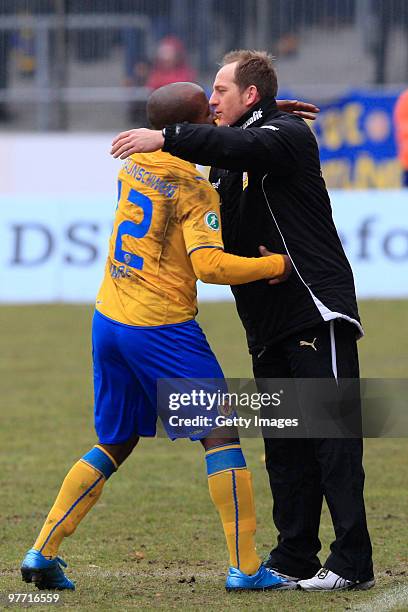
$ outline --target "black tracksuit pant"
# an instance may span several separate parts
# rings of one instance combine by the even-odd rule
[[[323,565],[348,580],[363,582],[373,578],[372,550],[367,527],[363,495],[364,475],[362,464],[362,442],[361,438],[311,439],[269,439],[265,438],[266,466],[269,476],[273,499],[273,519],[279,533],[277,546],[272,550],[268,565],[286,574],[303,578],[311,577],[322,567],[317,555],[321,547],[318,535],[323,497],[325,498],[332,518],[336,538],[331,545],[331,553]],[[335,320],[294,334],[259,355],[253,355],[254,378],[333,378],[337,366],[337,378],[359,378],[359,367],[354,325],[341,320]]]

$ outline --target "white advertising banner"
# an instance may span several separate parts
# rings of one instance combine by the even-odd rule
[[[357,294],[358,298],[408,298],[408,189],[405,190],[353,191],[334,191],[330,193],[335,223],[354,273]]]
[[[64,302],[93,302],[102,277],[116,201],[116,176],[120,162],[113,161],[108,155],[111,135],[52,136],[12,137],[2,138],[0,146],[0,160],[2,169],[0,181],[0,303]],[[355,275],[358,298],[408,298],[408,191],[389,191],[335,191],[331,193],[334,218]],[[206,285],[199,283],[199,296],[201,300],[218,300],[233,299],[229,287]]]

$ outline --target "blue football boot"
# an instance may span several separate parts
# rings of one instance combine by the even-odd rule
[[[281,577],[271,569],[261,565],[258,571],[253,575],[248,575],[233,567],[230,566],[225,587],[227,591],[258,590],[262,591],[275,589],[286,590],[296,589],[296,583]]]
[[[42,590],[47,589],[68,590],[75,590],[75,584],[66,577],[60,566],[67,567],[67,564],[59,557],[49,560],[44,557],[38,550],[30,549],[26,555],[21,566],[22,580],[28,583],[33,582],[38,589]]]

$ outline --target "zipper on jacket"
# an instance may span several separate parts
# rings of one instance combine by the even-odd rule
[[[266,352],[267,348],[267,346],[264,346],[263,348],[257,356],[257,358],[259,358]]]

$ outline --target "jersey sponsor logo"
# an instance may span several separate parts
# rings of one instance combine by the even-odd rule
[[[263,129],[268,129],[274,131],[279,131],[279,128],[275,126],[271,125],[265,125],[260,127]]]
[[[216,212],[212,211],[206,213],[204,219],[206,225],[211,229],[215,231],[218,231],[220,227],[220,224],[218,216]]]
[[[242,129],[245,129],[251,125],[258,120],[262,118],[263,114],[262,108],[258,110],[255,110],[249,119],[242,125]]]
[[[317,338],[315,337],[312,342],[310,342],[303,340],[300,341],[299,346],[308,346],[312,347],[316,352],[317,350],[317,349],[315,345]]]

